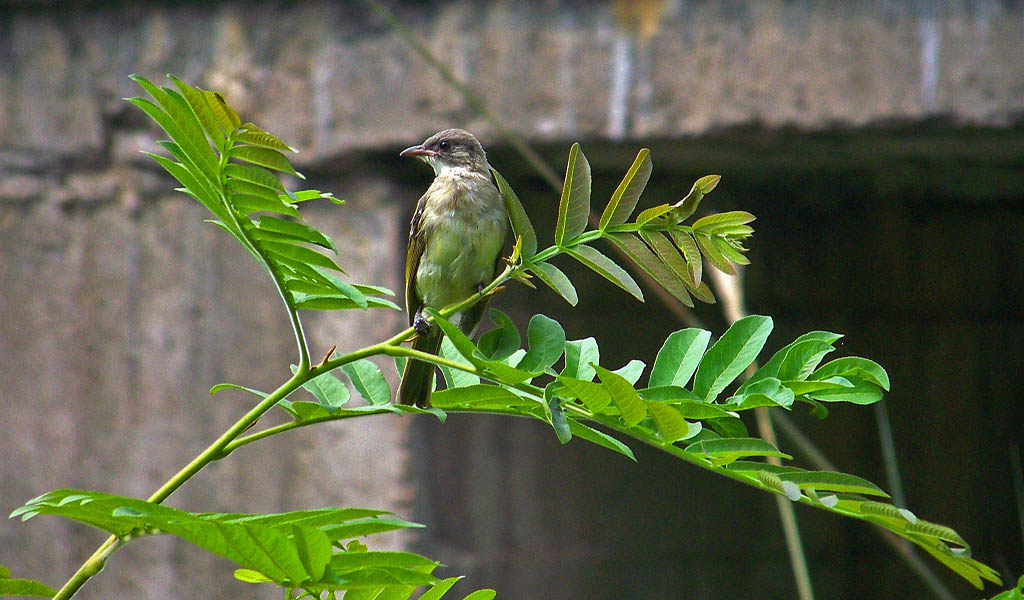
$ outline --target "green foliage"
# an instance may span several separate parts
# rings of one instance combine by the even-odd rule
[[[327,310],[382,307],[399,309],[383,296],[395,295],[389,290],[376,286],[362,286],[345,282],[332,272],[343,273],[332,257],[314,250],[311,246],[335,252],[335,246],[329,238],[303,221],[297,210],[299,203],[317,199],[336,201],[332,195],[315,190],[288,192],[281,181],[278,172],[300,177],[284,153],[295,151],[275,136],[250,123],[243,123],[218,94],[193,87],[172,77],[176,88],[156,86],[141,76],[132,76],[149,95],[150,99],[138,97],[128,99],[153,119],[171,139],[160,144],[170,156],[147,153],[183,185],[179,190],[197,200],[213,214],[212,223],[223,229],[242,244],[267,270],[275,281],[290,312],[300,309]]]
[[[62,516],[111,533],[124,543],[137,538],[154,535],[174,535],[200,548],[233,561],[240,567],[235,574],[238,579],[252,583],[274,583],[290,591],[297,590],[317,596],[342,590],[357,590],[366,597],[409,598],[419,589],[425,587],[430,591],[439,586],[433,597],[439,598],[452,586],[435,577],[432,572],[441,563],[413,553],[371,551],[359,540],[384,532],[422,526],[395,517],[384,511],[355,508],[324,508],[273,514],[192,513],[137,499],[89,491],[64,489],[50,492],[31,500],[10,515],[26,520],[40,514]]]
[[[523,417],[547,423],[562,444],[578,438],[636,460],[627,438],[647,444],[695,466],[797,502],[878,525],[914,543],[974,585],[1000,580],[993,569],[971,558],[969,545],[953,530],[883,501],[889,497],[881,488],[857,476],[762,462],[766,458],[790,460],[790,456],[764,440],[750,437],[740,415],[755,407],[791,409],[805,403],[817,417],[826,417],[825,403],[871,404],[891,386],[884,368],[867,358],[843,357],[821,364],[841,336],[820,330],[803,335],[778,351],[740,385],[735,382],[756,361],[773,327],[770,317],[754,315],[738,320],[712,344],[712,332],[690,328],[669,334],[642,384],[646,364],[635,359],[616,369],[603,364],[595,338],[568,340],[561,325],[546,315],[534,315],[524,337],[505,313],[490,311],[495,327],[475,343],[447,318],[490,295],[511,278],[532,286],[535,277],[573,306],[579,299],[573,283],[549,260],[566,254],[641,301],[644,296],[629,272],[592,245],[602,239],[613,244],[682,303],[715,301],[703,277],[703,261],[729,274],[746,261],[742,242],[752,234],[753,215],[740,211],[704,216],[687,225],[703,198],[720,183],[717,174],[698,179],[680,202],[647,208],[629,222],[652,171],[649,151],[642,149],[590,231],[591,179],[589,163],[577,143],[571,147],[552,245],[539,251],[536,232],[517,196],[498,172],[493,172],[517,239],[506,269],[480,292],[448,308],[424,310],[445,335],[438,357],[401,346],[415,334],[411,327],[386,340],[312,366],[298,309],[396,308],[386,288],[347,282],[333,257],[334,241],[303,220],[297,209],[302,202],[333,197],[315,190],[288,192],[278,173],[301,178],[284,153],[295,151],[275,136],[239,118],[220,95],[173,80],[175,87],[159,87],[135,76],[150,98],[129,99],[167,132],[166,155],[149,155],[183,185],[180,189],[212,212],[212,222],[232,235],[271,275],[286,305],[301,355],[291,378],[270,394],[235,384],[216,384],[210,393],[232,388],[255,395],[259,403],[147,501],[79,490],[56,490],[29,501],[11,516],[58,515],[113,534],[55,597],[68,599],[120,545],[148,535],[174,535],[240,565],[235,577],[251,583],[270,583],[317,598],[378,599],[441,599],[459,579],[434,577],[437,562],[412,553],[372,551],[357,538],[416,525],[370,508],[329,508],[264,515],[189,513],[159,503],[203,467],[245,445],[284,431],[328,421],[391,413],[432,414],[443,422],[448,412],[489,413]],[[394,405],[387,379],[371,356],[393,356],[399,374],[410,357],[435,363],[442,371],[445,389],[433,392],[431,409]],[[0,594],[52,595],[55,591],[35,581],[14,579],[0,566]],[[291,421],[246,433],[274,406],[287,412]],[[493,599],[493,590],[479,590],[466,599]],[[1017,597],[1019,589],[999,595],[1001,600]],[[365,402],[350,406],[353,390]]]
[[[1022,576],[1017,580],[1017,585],[1013,588],[1005,591],[993,597],[991,600],[1024,600],[1024,576]]]
[[[11,578],[11,572],[5,567],[0,564],[0,597],[37,597],[52,598],[58,591],[37,581],[29,579]]]
[[[492,170],[509,212],[513,231],[522,241],[522,269],[532,274],[573,306],[578,302],[577,292],[563,272],[548,261],[557,254],[566,254],[643,302],[643,293],[631,275],[613,260],[590,244],[602,238],[616,246],[637,266],[682,303],[693,307],[692,297],[707,303],[714,302],[713,294],[702,278],[702,257],[717,268],[735,275],[733,263],[748,264],[742,242],[754,232],[747,224],[755,218],[748,213],[740,211],[705,217],[688,226],[682,223],[696,211],[701,199],[715,188],[721,177],[714,175],[705,176],[697,181],[687,196],[674,205],[661,205],[641,211],[632,224],[628,222],[650,177],[652,165],[648,149],[642,149],[605,207],[596,230],[586,230],[591,202],[591,176],[589,164],[578,143],[570,149],[564,185],[559,203],[553,246],[538,252],[535,231],[516,195],[501,175]]]

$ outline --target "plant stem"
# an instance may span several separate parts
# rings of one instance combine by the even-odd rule
[[[257,404],[203,451],[181,469],[148,498],[148,502],[161,503],[208,464],[226,456],[237,447],[297,427],[294,423],[269,428],[239,440],[239,436],[255,424],[260,417],[296,389],[314,377],[359,359],[380,354],[404,355],[408,356],[425,354],[419,358],[428,358],[433,361],[451,363],[446,366],[465,370],[474,367],[398,346],[416,332],[410,327],[384,341],[341,356],[314,367],[310,367],[308,349],[297,312],[285,298],[286,292],[275,275],[274,280],[285,301],[300,350],[300,364],[291,378]],[[101,571],[107,560],[123,543],[115,536],[111,536],[87,559],[54,596],[54,600],[65,600],[71,598],[93,576]],[[491,293],[517,270],[508,265],[490,284],[472,296],[441,311],[442,316],[450,315],[476,303]],[[390,412],[383,408],[381,412]]]

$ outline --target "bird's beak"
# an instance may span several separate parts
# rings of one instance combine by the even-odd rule
[[[424,147],[422,144],[409,147],[400,152],[399,157],[436,157],[437,153]]]

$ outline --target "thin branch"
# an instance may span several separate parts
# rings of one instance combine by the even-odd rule
[[[814,594],[805,552],[802,544],[794,508],[791,502],[780,496],[775,497],[799,597],[803,600],[813,600]],[[746,312],[743,303],[743,292],[740,276],[729,276],[713,268],[712,278],[719,296],[722,301],[722,310],[730,324],[734,323],[744,317]],[[772,424],[771,415],[766,407],[759,407],[754,410],[759,434],[761,438],[774,446],[779,447]],[[745,375],[748,379],[757,370],[757,364],[755,360],[747,367]],[[781,462],[778,457],[771,456],[767,458],[769,464],[780,466]]]

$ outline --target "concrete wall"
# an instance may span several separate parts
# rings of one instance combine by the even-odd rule
[[[307,218],[339,241],[342,263],[356,281],[383,283],[399,292],[407,212],[428,177],[421,169],[394,165],[393,152],[444,126],[459,125],[478,132],[524,197],[547,198],[485,119],[418,57],[393,30],[359,3],[121,3],[0,3],[0,490],[0,514],[49,489],[72,486],[145,496],[209,442],[249,404],[241,394],[205,395],[211,384],[226,380],[264,388],[282,380],[293,357],[291,335],[270,285],[241,249],[214,227],[138,150],[154,148],[155,132],[122,97],[139,93],[126,76],[136,71],[157,80],[166,72],[225,94],[245,115],[302,150],[298,162],[313,184],[349,200],[348,207],[312,205]],[[952,202],[1001,202],[1020,198],[1020,119],[1024,105],[1024,10],[1014,2],[537,2],[392,2],[396,15],[509,125],[540,146],[556,170],[570,140],[589,139],[597,189],[612,188],[639,143],[656,142],[656,178],[649,194],[673,196],[690,176],[718,170],[739,183],[715,193],[736,208],[751,208],[742,194],[778,194],[781,202],[757,204],[757,215],[783,217],[791,191],[824,219],[836,190],[871,181],[846,199],[888,204],[889,244],[907,239],[893,222],[912,230],[929,196],[913,196],[895,209],[888,201],[914,190],[949,194]],[[437,431],[402,418],[289,433],[218,463],[171,499],[189,509],[273,511],[323,505],[366,505],[422,515],[438,528],[429,552],[475,574],[480,585],[520,580],[519,597],[562,597],[561,592],[592,594],[593,568],[611,566],[634,549],[594,535],[593,524],[545,491],[564,485],[577,497],[618,498],[638,481],[654,487],[664,471],[616,470],[603,484],[592,479],[604,461],[573,450],[554,463],[538,462],[555,448],[547,433],[487,422]],[[81,597],[235,596],[252,590],[225,578],[229,567],[168,540],[149,540],[124,549]],[[101,537],[58,520],[39,518],[25,524],[0,520],[0,562],[19,574],[59,585]],[[746,593],[764,584],[789,594],[787,568],[777,539],[754,551],[739,543],[713,556],[720,567],[736,556],[765,565],[750,581],[732,582],[735,570],[680,562],[680,573],[705,572],[694,597],[715,597],[716,588]],[[398,313],[311,315],[311,335],[319,352],[385,336],[405,321]],[[802,316],[796,285],[827,272],[822,264],[800,271],[800,247],[791,258],[762,257],[782,279],[766,278],[763,306]],[[987,283],[985,322],[1013,312],[1004,294],[1020,281]],[[931,228],[928,253],[953,259],[940,239],[957,233],[963,211]],[[951,285],[941,262],[924,267],[922,299]],[[986,235],[1002,240],[1020,212],[986,212]],[[671,589],[676,580],[645,571],[614,585]],[[940,116],[949,135],[915,137],[916,124]],[[642,328],[653,339],[674,325],[652,309]],[[750,511],[736,522],[753,523],[773,505],[740,495]],[[701,481],[698,502],[714,502],[733,488]],[[599,300],[583,307],[602,314],[634,315],[637,311]],[[455,489],[472,499],[466,513],[442,511]],[[508,301],[523,314],[549,309],[519,295]],[[649,563],[677,551],[666,530]],[[1003,498],[961,490],[948,503]],[[827,137],[848,130],[870,132],[844,145]],[[824,549],[838,525],[833,519],[817,538]],[[543,200],[526,200],[536,221],[546,212]],[[946,345],[930,357],[938,369],[954,347]],[[994,395],[1020,384],[1009,370]],[[508,563],[498,563],[492,541],[501,538]],[[825,565],[823,575],[838,591],[845,584]],[[708,523],[696,525],[706,539],[721,534]],[[609,291],[591,282],[588,298],[607,296]],[[673,495],[661,495],[659,511],[674,507]],[[606,530],[631,532],[621,519]],[[779,231],[806,223],[779,220]],[[504,479],[483,479],[499,465]],[[653,515],[643,528],[663,527]],[[914,448],[929,457],[926,439]],[[727,503],[715,520],[730,519]],[[778,532],[768,520],[762,536]]]

